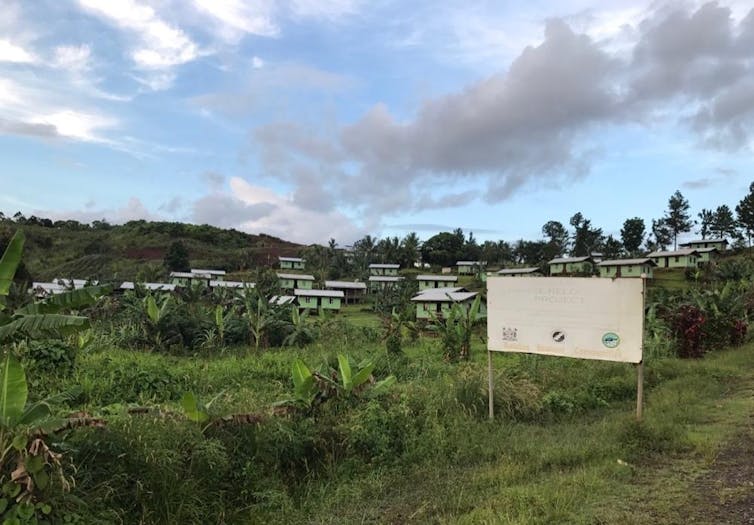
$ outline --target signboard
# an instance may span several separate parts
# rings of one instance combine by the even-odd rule
[[[532,353],[576,358],[638,363],[642,361],[643,322],[644,316],[643,279],[631,279],[532,277],[495,277],[487,280],[488,334],[488,351]]]

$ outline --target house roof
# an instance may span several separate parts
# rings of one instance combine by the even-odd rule
[[[484,266],[486,265],[486,261],[457,261],[456,266]]]
[[[724,238],[716,238],[712,239],[697,239],[678,244],[683,247],[690,247],[697,244],[722,243],[726,245],[729,244],[728,240]]]
[[[310,290],[304,289],[295,289],[294,292],[295,296],[316,297],[344,298],[344,292],[339,290],[324,290],[314,289]]]
[[[325,281],[325,288],[331,288],[352,289],[366,289],[366,283],[362,282],[340,281]]]
[[[169,283],[151,283],[147,282],[145,283],[138,283],[138,285],[148,290],[169,291],[174,291],[177,285]],[[134,282],[126,281],[121,284],[119,288],[123,290],[131,290],[135,289],[136,285]]]
[[[52,280],[52,284],[56,284],[71,288],[77,289],[85,287],[90,281],[92,285],[97,285],[98,281],[94,280],[78,279],[56,278]]]
[[[638,258],[634,259],[629,259],[607,260],[601,262],[596,265],[600,267],[615,266],[620,266],[639,265],[650,264],[656,267],[656,263],[652,259],[648,258]]]
[[[294,257],[284,257],[280,256],[279,258],[278,256],[279,261],[284,262],[303,262],[304,260],[305,259]]]
[[[702,253],[708,253],[715,252],[719,252],[719,250],[717,248],[713,247],[710,247],[706,248],[695,248],[695,252],[696,251],[701,254]]]
[[[435,281],[452,282],[456,282],[458,279],[458,277],[454,275],[420,275],[416,276],[416,281]]]
[[[226,271],[222,270],[202,269],[193,269],[193,268],[190,270],[192,274],[213,275],[222,276],[226,275]]]
[[[397,282],[404,279],[403,277],[399,276],[369,276],[369,281],[372,282]]]
[[[64,285],[56,283],[38,282],[32,282],[32,290],[41,290],[47,293],[57,294],[66,292],[68,290]]]
[[[208,274],[206,276],[202,276],[193,272],[185,272],[173,271],[168,275],[172,278],[210,278]]]
[[[369,265],[369,268],[380,269],[399,269],[401,265],[397,264],[387,263],[388,264],[378,263],[373,263]]]
[[[459,292],[468,292],[467,288],[458,286],[458,287],[434,288],[430,288],[418,291],[417,295],[428,294],[439,294]]]
[[[663,257],[686,256],[696,254],[698,255],[698,250],[694,249],[680,249],[682,250],[670,251],[656,251],[648,254],[648,257]]]
[[[246,288],[244,287],[254,288],[256,284],[252,282],[232,281],[228,281],[212,280],[208,283],[210,287],[229,288]]]
[[[584,262],[592,262],[592,256],[582,256],[580,257],[571,257],[555,258],[548,262],[548,265],[557,264],[573,263]]]
[[[525,268],[516,268],[502,269],[496,272],[499,275],[504,275],[527,274],[540,272],[540,269],[536,267],[529,267]]]
[[[270,298],[269,303],[275,305],[280,306],[290,304],[295,301],[295,296],[282,295],[280,296],[275,295]]]
[[[315,277],[311,275],[303,274],[293,274],[281,273],[277,273],[278,278],[296,280],[301,280],[314,281]]]
[[[415,296],[410,300],[414,302],[462,302],[471,299],[479,294],[476,292],[451,292],[441,289],[435,289],[437,293],[422,293]]]

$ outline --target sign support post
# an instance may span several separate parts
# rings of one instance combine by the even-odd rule
[[[644,370],[644,365],[643,360],[637,364],[637,396],[636,417],[637,421],[641,422],[643,411],[643,402]]]
[[[492,420],[494,419],[494,381],[492,361],[492,351],[488,350],[488,395],[489,415],[489,419]]]

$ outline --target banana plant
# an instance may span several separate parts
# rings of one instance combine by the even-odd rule
[[[144,300],[145,311],[149,319],[154,326],[158,325],[161,320],[167,315],[171,304],[171,296],[166,296],[161,305],[158,306],[156,299],[153,295],[149,294]]]
[[[307,322],[309,311],[307,310],[301,313],[296,305],[291,308],[291,333],[284,339],[283,344],[285,346],[297,346],[301,347],[310,342],[314,339],[314,334],[312,329]]]

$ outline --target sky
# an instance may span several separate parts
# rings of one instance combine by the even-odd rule
[[[578,210],[607,233],[617,233],[626,217],[661,217],[671,193],[680,189],[696,212],[723,204],[734,207],[754,180],[754,11],[751,0],[711,2],[600,0],[519,1],[413,0],[0,0],[0,211],[90,221],[103,218],[114,223],[137,219],[183,221],[275,235],[291,241],[347,244],[367,234],[382,236],[418,232],[421,238],[459,227],[481,239],[538,239],[547,220],[566,222]]]

